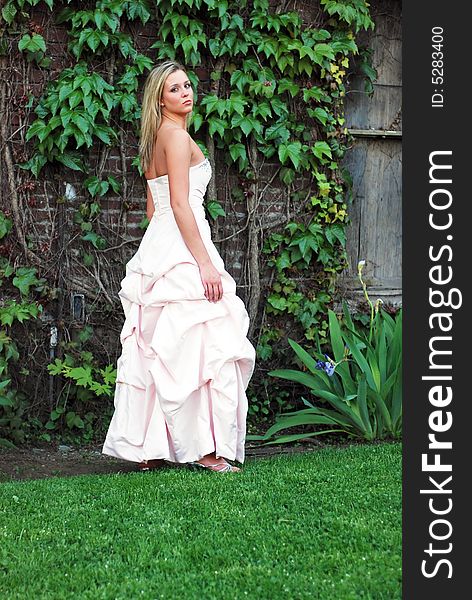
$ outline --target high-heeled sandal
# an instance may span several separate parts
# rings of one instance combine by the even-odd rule
[[[241,469],[228,463],[221,462],[219,463],[214,463],[209,465],[205,465],[197,461],[187,463],[188,467],[192,470],[206,469],[207,470],[214,471],[222,473],[223,472],[240,472]]]
[[[165,460],[166,459],[151,459],[149,460],[138,463],[138,470],[143,471],[148,471],[162,468],[168,465],[167,464]]]

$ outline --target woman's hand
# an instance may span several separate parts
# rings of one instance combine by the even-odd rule
[[[199,264],[201,280],[205,290],[205,297],[211,302],[216,302],[222,299],[223,291],[221,280],[221,277],[218,271],[211,262]]]

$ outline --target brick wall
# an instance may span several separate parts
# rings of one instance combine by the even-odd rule
[[[85,199],[82,189],[83,175],[59,166],[45,166],[37,181],[27,172],[15,167],[15,174],[21,221],[29,246],[42,260],[39,274],[59,289],[59,297],[45,305],[45,314],[60,325],[60,339],[74,339],[76,324],[72,320],[70,299],[73,292],[85,293],[87,322],[93,326],[96,333],[95,346],[102,359],[114,363],[119,353],[119,334],[124,319],[118,294],[126,263],[136,250],[143,233],[139,225],[145,215],[146,204],[145,183],[131,162],[137,153],[137,139],[129,123],[123,123],[123,147],[111,149],[104,164],[103,175],[114,175],[120,182],[126,181],[126,193],[108,196],[101,201],[102,213],[98,230],[108,241],[108,247],[114,249],[101,254],[97,272],[93,267],[85,268],[80,255],[85,246],[80,240],[81,228],[72,221],[76,209]],[[29,28],[45,37],[48,56],[52,58],[51,69],[41,69],[26,61],[25,56],[16,49],[21,34],[8,37],[9,48],[3,60],[2,76],[5,82],[6,110],[0,117],[8,120],[9,144],[15,163],[28,160],[32,147],[23,141],[27,127],[37,116],[25,106],[25,95],[32,93],[38,99],[49,81],[55,79],[63,69],[76,63],[74,57],[67,52],[67,26],[55,24],[49,11],[40,7],[30,10]],[[245,225],[247,213],[245,203],[232,198],[230,193],[242,185],[236,171],[224,163],[222,155],[216,151],[214,176],[217,183],[217,199],[224,207],[227,217],[212,225],[214,241],[224,260],[227,269],[236,280],[240,297],[246,302],[248,287],[245,269],[247,246],[247,231],[234,236]],[[258,211],[257,224],[265,227],[258,242],[261,249],[265,238],[281,220],[281,214],[294,213],[296,208],[284,185],[279,186],[276,178],[267,188]],[[153,22],[144,26],[135,21],[129,30],[138,49],[149,55],[153,52],[146,50],[157,38]],[[320,16],[319,4],[289,2],[283,10],[299,10],[307,22],[314,24]],[[0,162],[0,209],[10,212],[10,192],[3,153]],[[210,82],[208,69],[204,65],[195,71],[200,79],[199,98],[208,91]],[[261,171],[260,189],[270,180],[277,166],[269,163]],[[301,178],[294,183],[293,190],[309,193],[308,181]],[[27,264],[18,245],[11,253],[15,264]],[[92,147],[89,163],[96,165],[103,147]],[[42,345],[48,343],[49,329],[46,325],[40,333]],[[75,190],[76,196],[70,199],[65,198],[67,184]],[[106,78],[106,66],[96,61],[98,71]],[[261,281],[266,284],[271,272],[264,270]],[[207,140],[196,135],[195,139],[206,145]],[[279,2],[273,2],[274,7],[281,9]],[[266,301],[264,296],[261,300],[261,309]]]

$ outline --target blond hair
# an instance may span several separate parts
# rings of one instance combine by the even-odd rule
[[[181,70],[185,72],[184,66],[175,61],[167,60],[153,68],[150,72],[145,82],[143,99],[141,113],[141,121],[139,151],[141,168],[143,172],[147,171],[152,161],[153,152],[156,134],[162,121],[162,112],[161,101],[165,82],[168,76],[172,73]],[[192,114],[188,113],[186,119],[186,130]]]

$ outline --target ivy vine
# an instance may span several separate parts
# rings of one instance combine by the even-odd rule
[[[47,41],[32,25],[28,8],[44,3],[58,27],[67,28],[69,66],[47,84],[39,98],[29,95],[27,107],[35,111],[25,136],[29,157],[18,166],[37,180],[46,167],[83,173],[81,196],[86,200],[78,206],[74,219],[84,243],[94,250],[81,253],[85,266],[90,267],[110,247],[106,236],[99,230],[102,198],[125,193],[126,179],[104,171],[104,153],[123,146],[123,127],[137,135],[140,115],[139,90],[148,71],[161,59],[177,59],[186,65],[194,88],[200,91],[199,68],[208,65],[211,82],[196,104],[189,133],[196,136],[213,162],[231,169],[238,178],[231,200],[246,203],[247,278],[249,289],[247,304],[260,363],[281,360],[277,350],[292,323],[307,341],[324,340],[328,324],[326,316],[335,294],[337,275],[346,267],[346,226],[349,221],[346,199],[350,176],[339,166],[350,142],[344,115],[346,80],[353,56],[359,55],[356,34],[374,27],[366,0],[318,1],[321,8],[316,22],[304,23],[299,12],[274,9],[268,0],[162,0],[94,1],[77,4],[67,0],[8,0],[2,10],[5,28],[33,69],[50,69]],[[270,170],[283,188],[280,201],[285,207],[274,224],[259,217],[267,203],[268,184],[262,183]],[[224,229],[225,210],[210,187],[206,206],[216,232]],[[137,47],[132,32],[151,25],[156,37],[145,50]],[[256,386],[250,395],[254,406],[266,405]],[[103,152],[98,164],[90,151],[98,148]],[[9,272],[8,261],[2,265],[4,278]],[[270,273],[268,289],[262,277]],[[138,156],[132,162],[139,172]]]

